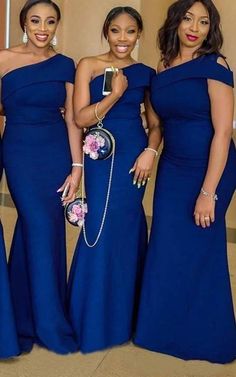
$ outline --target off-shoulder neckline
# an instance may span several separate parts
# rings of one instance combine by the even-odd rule
[[[19,70],[21,70],[25,68],[41,65],[46,63],[52,60],[56,57],[63,55],[59,53],[56,54],[42,61],[40,61],[35,63],[29,64],[15,68],[5,73],[1,78],[2,79],[3,79],[9,75]]]
[[[119,69],[124,70],[126,70],[138,65],[142,65],[144,66],[146,65],[140,62],[136,62],[138,63],[134,63],[124,67],[119,68]],[[103,77],[104,76],[104,72],[94,77],[90,80],[90,84],[91,83],[95,80],[100,77]]]
[[[157,76],[158,76],[167,72],[171,72],[171,71],[176,69],[179,68],[186,66],[189,64],[194,62],[195,63],[201,59],[211,56],[208,54],[204,54],[206,55],[201,55],[197,57],[182,63],[172,67],[170,67],[160,72],[157,72]],[[231,69],[227,68],[221,64],[217,62],[218,57],[222,56],[220,55],[219,55],[216,60],[216,63],[225,70],[229,72],[232,72]]]

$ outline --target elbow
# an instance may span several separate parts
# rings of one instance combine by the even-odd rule
[[[222,146],[224,145],[229,146],[231,140],[233,135],[233,129],[228,129],[219,131],[215,131],[214,139],[218,140],[221,144]]]
[[[74,120],[77,127],[81,129],[86,128],[88,125],[83,116],[80,115],[80,113],[76,113],[78,114],[74,114]]]

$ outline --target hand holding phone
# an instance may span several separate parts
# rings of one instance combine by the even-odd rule
[[[118,97],[122,96],[128,85],[127,79],[124,75],[122,71],[123,70],[119,70],[116,68],[106,68],[105,71],[104,75],[103,88],[103,95],[107,95],[113,92],[117,93]]]
[[[102,93],[103,95],[107,95],[111,93],[112,89],[112,78],[114,74],[114,73],[118,72],[118,70],[117,68],[109,67],[110,68],[105,68],[103,84],[103,89]]]

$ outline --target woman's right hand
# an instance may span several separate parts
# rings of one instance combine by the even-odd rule
[[[112,93],[116,95],[116,96],[120,98],[128,87],[128,81],[126,76],[124,75],[122,70],[118,70],[118,72],[114,72],[112,79],[111,85],[112,89]]]

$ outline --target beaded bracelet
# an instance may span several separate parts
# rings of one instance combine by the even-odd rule
[[[143,150],[148,151],[153,151],[151,152],[155,153],[156,157],[158,156],[158,151],[155,150],[155,149],[148,147]]]
[[[76,163],[72,163],[72,167],[81,167],[82,169],[83,165],[82,163],[78,163],[74,162]]]
[[[217,194],[213,193],[210,193],[204,190],[203,186],[200,191],[202,195],[209,197],[210,197],[215,201],[219,200],[218,199],[218,198]]]

